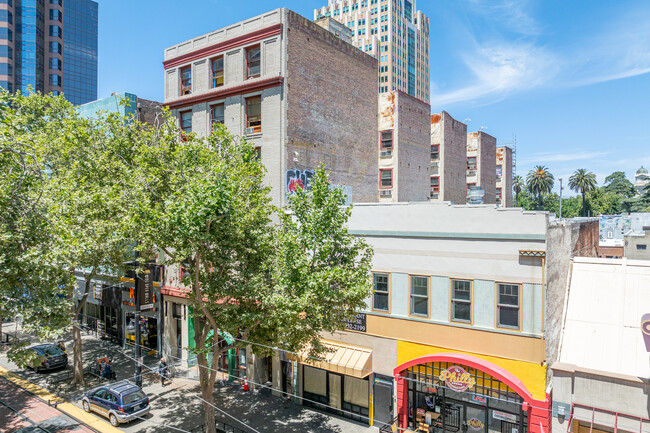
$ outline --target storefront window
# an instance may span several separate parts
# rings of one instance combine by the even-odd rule
[[[527,420],[522,409],[523,399],[504,383],[485,372],[464,366],[438,362],[432,362],[411,367],[406,370],[405,375],[408,385],[408,406],[409,428],[427,430],[438,433],[458,433],[462,432],[481,433],[525,433]],[[455,373],[450,381],[448,373]]]

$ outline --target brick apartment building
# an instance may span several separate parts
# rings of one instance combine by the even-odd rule
[[[334,33],[283,7],[167,48],[164,55],[165,81],[165,104],[177,118],[182,129],[203,136],[210,135],[213,123],[223,123],[232,134],[243,136],[259,148],[262,160],[267,169],[266,182],[271,185],[273,202],[278,205],[284,204],[288,193],[296,183],[308,186],[315,169],[322,163],[330,174],[330,181],[345,187],[350,199],[355,202],[378,201],[378,164],[377,99],[378,63],[376,59],[346,42]]]
[[[513,152],[511,148],[506,146],[496,147],[496,204],[500,206],[509,207],[513,207],[513,199],[512,195],[513,189]]]
[[[496,138],[482,131],[467,134],[467,151],[466,180],[467,192],[473,186],[478,186],[483,188],[485,194],[483,202],[486,204],[495,204],[496,200]]]
[[[429,104],[430,99],[429,30],[429,18],[416,9],[416,0],[329,0],[328,5],[314,11],[314,20],[329,17],[347,26],[352,32],[352,44],[356,47],[378,59],[379,74],[378,87],[380,94],[398,90]]]
[[[430,105],[423,102],[400,91],[395,91],[379,95],[379,135],[380,141],[378,162],[379,166],[379,202],[391,202],[426,201],[429,195],[428,183],[430,170],[429,163],[429,131],[426,125],[430,115]]]
[[[466,201],[466,177],[465,173],[467,136],[467,124],[454,119],[447,111],[431,115],[430,122],[430,162],[431,166],[430,177],[430,201],[447,201],[463,205]]]

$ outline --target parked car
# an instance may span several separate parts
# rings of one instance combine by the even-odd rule
[[[68,356],[59,346],[52,344],[42,344],[28,348],[28,350],[34,351],[38,355],[38,359],[28,364],[28,366],[37,372],[61,368],[66,368],[68,364]]]
[[[82,407],[87,412],[93,411],[105,416],[109,419],[111,425],[117,427],[120,423],[124,423],[145,415],[150,412],[149,399],[141,388],[127,381],[123,381],[117,383],[99,387],[92,390],[84,394],[82,398]]]

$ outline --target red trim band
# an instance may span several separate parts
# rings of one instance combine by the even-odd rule
[[[163,286],[161,289],[161,294],[168,296],[176,297],[180,298],[184,298],[188,297],[186,295],[191,292],[191,290],[177,287],[167,286]]]
[[[181,99],[170,101],[162,104],[171,109],[177,109],[182,108],[211,100],[224,98],[262,90],[282,85],[285,77],[279,76],[276,77],[246,82],[244,84],[228,88],[218,88],[210,92],[192,96],[188,96]]]
[[[441,353],[439,354],[429,355],[414,359],[399,366],[394,369],[394,373],[396,377],[402,372],[408,368],[417,365],[432,362],[446,362],[454,364],[459,364],[474,368],[478,370],[486,372],[507,385],[523,398],[525,403],[532,405],[533,401],[532,395],[523,382],[507,370],[488,361],[465,354],[455,353]]]
[[[162,62],[165,70],[195,60],[206,57],[237,47],[262,40],[271,36],[282,33],[282,23],[268,27],[212,45],[198,49],[171,59]]]

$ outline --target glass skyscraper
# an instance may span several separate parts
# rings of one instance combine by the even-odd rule
[[[12,91],[19,90],[26,93],[30,89],[44,93],[63,94],[69,101],[76,105],[97,99],[97,48],[98,26],[98,3],[92,0],[0,0],[0,86]]]

